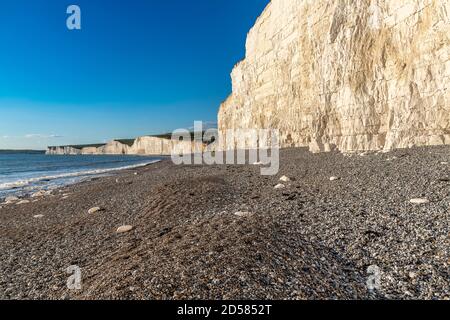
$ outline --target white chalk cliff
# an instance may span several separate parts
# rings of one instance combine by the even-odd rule
[[[183,140],[178,141],[174,140],[148,136],[136,138],[131,146],[120,142],[120,141],[113,140],[104,145],[96,146],[82,146],[76,147],[70,146],[48,147],[46,154],[50,155],[139,155],[170,156],[174,152],[181,154],[189,154],[200,151],[204,149],[204,144],[199,142]]]
[[[226,129],[271,128],[279,129],[282,147],[309,146],[312,152],[327,151],[337,148],[342,151],[375,150],[386,150],[416,146],[450,144],[450,0],[272,0],[248,34],[245,59],[236,65],[232,73],[232,94],[221,106],[219,113],[219,129],[223,135]],[[221,137],[222,148],[228,148],[234,143]]]

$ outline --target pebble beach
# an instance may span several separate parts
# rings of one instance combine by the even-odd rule
[[[386,153],[346,154],[333,153],[313,154],[304,149],[281,150],[279,175],[261,177],[259,165],[176,166],[168,159],[142,168],[120,171],[113,174],[31,197],[6,201],[0,208],[0,299],[275,299],[292,300],[315,299],[450,299],[450,146],[407,149]],[[69,266],[78,266],[81,272],[81,290],[72,290],[67,287]]]

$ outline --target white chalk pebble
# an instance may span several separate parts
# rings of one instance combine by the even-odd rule
[[[429,200],[424,198],[414,198],[416,199],[412,199],[411,198],[410,203],[415,204],[421,205],[422,204],[428,204],[429,202]]]

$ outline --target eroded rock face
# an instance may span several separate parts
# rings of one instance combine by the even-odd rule
[[[155,137],[146,136],[137,138],[131,146],[122,143],[118,141],[113,140],[102,146],[98,147],[86,147],[79,149],[71,147],[49,147],[46,153],[50,155],[159,155],[170,156],[174,152],[177,154],[189,154],[203,151],[204,147],[203,143],[193,141],[181,140],[180,141]]]
[[[110,154],[120,154],[128,154],[130,149],[130,147],[117,141],[109,141],[105,146],[97,148],[97,149],[95,153]]]
[[[221,146],[224,150],[234,143],[223,138],[226,129],[273,128],[280,130],[280,142],[283,147],[300,146],[309,146],[312,152],[329,151],[336,148],[342,151],[375,150],[386,150],[416,146],[450,144],[450,96],[448,88],[450,81],[450,1],[444,0],[331,0],[272,0],[249,33],[246,45],[246,58],[236,65],[232,73],[232,94],[221,106],[219,113],[219,129],[222,135]]]

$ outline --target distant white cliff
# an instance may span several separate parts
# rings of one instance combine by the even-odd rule
[[[156,137],[146,136],[137,138],[131,144],[124,143],[119,140],[113,140],[103,145],[71,146],[60,146],[48,147],[46,154],[51,155],[155,155],[170,156],[175,149],[178,153],[189,154],[205,148],[203,143],[188,141],[179,141]]]

